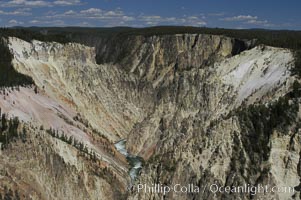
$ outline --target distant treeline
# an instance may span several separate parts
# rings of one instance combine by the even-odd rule
[[[104,37],[109,40],[112,39],[122,41],[127,37],[135,35],[142,35],[146,37],[154,35],[161,35],[184,34],[186,33],[191,34],[203,34],[222,35],[239,39],[248,39],[246,40],[256,39],[256,44],[263,44],[276,47],[287,48],[294,50],[296,60],[295,61],[295,68],[291,70],[295,74],[301,76],[301,31],[281,30],[252,29],[233,29],[211,28],[200,27],[182,26],[157,26],[159,27],[139,28],[124,27],[104,28],[89,28],[73,27],[59,28],[55,27],[45,28],[36,27],[26,28],[27,31],[32,31],[49,37],[47,40],[59,41],[59,39],[65,41],[73,41],[83,43],[82,39],[92,37]]]
[[[37,31],[31,30],[28,28],[0,28],[0,36],[5,38],[10,37],[16,37],[29,42],[34,39],[47,42],[48,41],[50,42],[55,41],[61,43],[67,43],[72,41],[68,40],[66,35],[62,33],[45,34],[42,34],[42,31]]]
[[[187,27],[165,26],[159,27],[154,27],[138,29],[131,29],[120,31],[116,34],[118,38],[119,37],[126,37],[130,35],[142,35],[146,36],[157,35],[183,34],[188,33],[220,35],[222,35],[239,39],[248,39],[246,40],[256,39],[256,45],[263,44],[270,46],[284,48],[288,48],[293,50],[295,55],[295,67],[291,70],[294,75],[301,77],[301,31],[279,30],[252,29],[241,29],[243,30],[235,29],[209,28]]]
[[[12,56],[5,42],[1,37],[0,39],[0,87],[9,87],[23,85],[28,85],[33,84],[33,82],[32,78],[22,74],[18,73],[13,67],[11,63],[12,57]]]
[[[287,48],[293,49],[295,53],[295,68],[291,70],[295,74],[299,75],[301,78],[301,31],[275,30],[254,29],[244,30],[231,29],[211,28],[188,27],[166,26],[158,26],[160,27],[138,28],[123,27],[107,28],[90,28],[70,27],[62,28],[54,27],[42,28],[38,27],[22,28],[0,28],[0,86],[12,86],[33,84],[33,80],[29,77],[16,72],[11,64],[12,56],[10,52],[2,39],[3,38],[7,38],[8,36],[17,37],[26,41],[30,41],[34,39],[42,41],[53,41],[63,43],[76,42],[85,44],[85,40],[87,40],[91,37],[96,38],[114,39],[115,40],[121,41],[127,37],[135,35],[142,35],[146,37],[154,35],[160,35],[183,34],[187,33],[194,34],[204,34],[223,35],[240,39],[257,39],[257,44],[263,44],[276,47]]]
[[[184,33],[197,34],[204,34],[223,35],[235,38],[242,39],[257,39],[257,44],[265,44],[270,46],[294,49],[301,49],[301,31],[279,30],[253,29],[231,29],[213,28],[195,27],[183,26],[179,27],[175,26],[157,26],[159,27],[139,28],[122,27],[108,28],[86,28],[74,27],[58,28],[54,27],[50,28],[42,28],[36,27],[21,29],[13,29],[16,30],[20,30],[32,32],[39,35],[36,37],[41,37],[43,41],[56,41],[63,40],[63,42],[70,41],[74,41],[76,37],[80,35],[88,37],[92,36],[107,37],[117,36],[122,37],[126,37],[132,35],[142,35],[146,36],[159,35],[186,34]]]
[[[17,72],[13,67],[11,63],[12,59],[12,57],[11,53],[8,48],[5,40],[9,37],[17,37],[26,41],[30,41],[34,39],[42,41],[56,41],[62,43],[64,43],[69,42],[64,35],[53,34],[49,35],[44,35],[39,32],[32,31],[23,29],[16,29],[0,28],[0,87],[4,86],[5,87],[9,87],[23,85],[29,85],[34,84],[34,82],[31,77],[22,74]]]

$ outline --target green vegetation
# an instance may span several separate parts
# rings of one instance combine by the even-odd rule
[[[271,46],[291,49],[295,51],[295,68],[291,71],[300,77],[301,77],[301,31],[275,30],[254,29],[244,30],[231,29],[213,28],[204,28],[184,26],[180,27],[174,26],[157,26],[159,27],[139,28],[122,27],[108,28],[91,28],[69,27],[64,28],[54,27],[42,28],[44,27],[18,28],[4,28],[0,29],[0,37],[6,38],[9,36],[17,37],[27,41],[30,41],[34,39],[42,41],[53,41],[62,43],[75,42],[84,44],[90,46],[95,46],[98,52],[96,57],[98,62],[101,63],[105,61],[102,57],[98,45],[102,46],[102,41],[112,45],[128,42],[129,37],[138,35],[146,37],[154,35],[166,35],[190,33],[191,34],[202,34],[223,35],[239,39],[248,39],[246,40],[256,39],[256,45],[263,44]],[[0,50],[1,55],[0,62],[1,66],[0,70],[0,86],[6,86],[28,84],[32,84],[33,82],[30,78],[19,74],[15,72],[10,63],[11,59],[10,53],[2,40]],[[114,51],[121,51],[116,60],[120,60],[124,55],[125,50],[114,47]],[[5,62],[2,61],[4,58]]]
[[[292,74],[297,75],[300,79],[301,75],[301,48],[296,50],[295,51],[295,67],[291,70],[292,72]]]
[[[94,128],[92,126],[87,119],[86,119],[79,114],[81,113],[77,113],[73,118],[74,121],[78,121],[79,122],[85,126],[85,128],[92,130],[92,132],[102,138],[103,140],[108,141],[110,140],[104,135]],[[61,115],[60,117],[66,121],[66,123],[67,123],[74,126],[75,125],[72,121],[68,119],[64,116]],[[109,152],[110,153],[114,153],[108,149],[110,148],[106,148]],[[80,126],[76,126],[80,129],[82,128]],[[86,131],[85,129],[84,131]]]
[[[296,122],[298,110],[299,110],[298,98],[301,97],[300,89],[300,84],[296,81],[293,85],[293,91],[275,101],[268,105],[249,105],[248,107],[242,106],[234,115],[238,116],[242,133],[234,133],[234,139],[233,154],[231,162],[231,170],[240,170],[240,174],[244,175],[244,170],[248,170],[247,174],[250,176],[257,174],[261,172],[263,177],[269,169],[269,165],[264,165],[264,168],[259,168],[270,158],[270,138],[274,131],[285,134],[289,131],[288,128]],[[252,164],[246,166],[245,153],[247,154]],[[244,148],[240,149],[240,141],[241,141]],[[238,138],[240,138],[239,142]]]
[[[51,128],[50,128],[46,130],[46,134],[47,133],[53,137],[58,139],[78,149],[81,154],[80,155],[87,159],[91,160],[94,164],[92,168],[93,172],[98,176],[101,177],[106,180],[110,183],[115,183],[116,185],[116,176],[112,170],[108,167],[107,166],[103,167],[100,167],[99,164],[101,161],[93,150],[89,151],[89,149],[84,144],[84,143],[77,140],[73,137],[71,136],[69,137],[63,132],[59,134],[58,130],[55,130]]]
[[[0,38],[0,86],[6,86],[4,87],[23,85],[28,85],[33,84],[33,80],[29,77],[25,75],[18,73],[13,67],[11,63],[12,57],[11,53],[10,52],[3,39]],[[0,35],[1,37],[1,33]]]
[[[81,43],[88,41],[87,39],[99,38],[114,39],[120,39],[121,41],[130,36],[137,35],[145,36],[146,37],[156,35],[162,35],[183,34],[187,33],[194,34],[202,34],[223,35],[239,39],[257,39],[257,44],[263,44],[276,47],[287,48],[295,50],[301,50],[301,31],[277,30],[253,29],[244,29],[240,30],[236,29],[211,28],[184,26],[157,26],[159,27],[137,28],[124,27],[106,28],[91,28],[69,27],[65,28],[51,27],[48,28],[38,27],[19,29],[10,29],[6,30],[8,34],[25,39],[23,35],[29,35],[27,41],[33,38],[44,41],[56,41],[60,42],[73,41]],[[22,35],[18,34],[18,30],[22,32]]]
[[[39,33],[23,29],[14,29],[0,28],[0,87],[2,86],[7,87],[16,86],[23,85],[21,86],[34,84],[34,82],[31,77],[22,74],[17,72],[13,67],[11,63],[12,59],[12,56],[10,51],[9,50],[5,41],[8,37],[17,37],[22,39],[26,41],[30,41],[33,39],[35,39],[43,41],[56,41],[62,43],[70,42],[68,41],[64,35],[55,34],[47,36]]]
[[[218,35],[222,35],[234,38],[251,40],[256,39],[256,45],[263,44],[275,47],[288,48],[294,50],[295,54],[295,66],[292,70],[293,74],[297,75],[301,78],[301,31],[275,30],[253,29],[240,30],[234,29],[210,28],[185,27],[167,26],[163,26],[161,27],[154,27],[138,29],[133,29],[125,30],[116,34],[120,40],[124,40],[124,38],[133,35],[141,35],[145,36],[158,35],[164,35],[177,34],[190,33],[207,34]]]
[[[66,43],[71,42],[67,37],[65,34],[61,34],[57,33],[47,35],[40,32],[35,31],[25,28],[0,28],[0,36],[1,38],[16,37],[26,41],[29,42],[33,40],[37,40],[47,42],[53,42]]]
[[[293,86],[293,90],[289,93],[275,101],[269,104],[264,105],[262,104],[258,104],[246,106],[242,106],[237,110],[232,112],[231,116],[237,116],[238,118],[241,130],[240,132],[233,131],[233,148],[230,166],[230,170],[237,173],[238,176],[240,176],[246,180],[250,180],[251,177],[256,177],[260,173],[258,180],[265,177],[268,173],[270,169],[270,166],[267,161],[270,157],[271,141],[271,137],[275,130],[279,134],[287,134],[290,130],[297,133],[299,127],[297,119],[297,115],[299,108],[298,100],[301,96],[300,85],[296,80]],[[240,148],[242,144],[243,148]]]
[[[289,95],[281,97],[275,102],[268,106],[262,105],[251,105],[246,108],[242,108],[238,113],[239,118],[242,129],[243,136],[242,140],[244,144],[245,149],[247,149],[247,152],[251,152],[249,156],[254,162],[263,159],[262,161],[266,161],[269,157],[269,152],[270,148],[268,144],[271,135],[274,130],[285,130],[295,120],[297,116],[298,104],[291,101]]]
[[[1,107],[0,109],[0,117],[1,115],[0,124],[0,143],[2,144],[1,147],[3,149],[9,146],[8,145],[8,144],[16,139],[20,138],[23,141],[27,140],[26,139],[26,132],[24,129],[21,134],[18,132],[19,124],[19,119],[16,117],[12,118],[8,118],[6,114],[3,113],[2,115],[1,111]]]
[[[200,34],[223,35],[239,39],[246,39],[250,40],[253,39],[257,39],[257,44],[265,44],[271,46],[284,48],[297,49],[301,49],[301,31],[276,30],[252,29],[239,30],[237,29],[208,28],[190,27],[165,26],[164,26],[154,27],[138,29],[132,29],[120,32],[117,34],[126,36],[131,35],[142,35],[146,36],[157,35],[163,35],[180,34],[189,33],[193,34],[195,33]]]
[[[19,200],[21,199],[18,191],[16,189],[14,193],[12,189],[8,189],[8,187],[6,186],[4,186],[4,190],[2,194],[2,192],[0,192],[0,200]]]
[[[50,134],[53,137],[59,139],[64,142],[68,144],[73,146],[85,155],[87,155],[95,162],[97,161],[97,157],[95,152],[93,151],[89,151],[87,147],[87,146],[84,145],[83,142],[81,142],[77,140],[72,136],[68,137],[68,136],[64,134],[64,132],[63,131],[60,135],[58,131],[51,128],[50,128],[46,130],[46,133]]]
[[[246,29],[242,30],[234,29],[210,28],[205,28],[185,26],[177,27],[179,26],[157,26],[159,27],[139,28],[122,27],[108,28],[84,28],[74,27],[62,28],[54,27],[46,28],[40,27],[42,28],[34,27],[36,28],[14,29],[8,29],[11,30],[21,30],[31,32],[32,38],[39,39],[38,37],[42,38],[43,41],[48,41],[52,40],[57,42],[60,36],[62,40],[76,41],[78,37],[82,39],[93,36],[92,37],[96,36],[102,38],[109,37],[107,38],[120,37],[128,37],[132,35],[140,35],[144,36],[161,35],[184,34],[186,33],[197,34],[202,34],[223,35],[239,39],[257,39],[257,44],[264,44],[272,46],[285,48],[296,49],[301,49],[301,31],[275,30],[253,29]]]

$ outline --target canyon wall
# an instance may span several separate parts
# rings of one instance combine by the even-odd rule
[[[276,199],[298,199],[298,190],[291,193],[275,193],[251,195],[247,193],[224,194],[220,193],[214,194],[206,187],[214,183],[223,186],[250,184],[267,184],[273,186],[298,186],[301,175],[299,120],[300,116],[298,91],[293,86],[298,84],[298,79],[290,74],[290,68],[294,67],[293,53],[289,50],[261,45],[254,47],[253,42],[215,35],[197,34],[180,34],[176,35],[146,36],[133,36],[93,41],[85,41],[90,47],[74,43],[63,44],[37,41],[28,42],[15,38],[9,38],[8,45],[14,57],[13,65],[17,71],[32,77],[38,88],[38,94],[31,94],[34,101],[44,98],[38,106],[29,109],[28,105],[34,104],[32,100],[16,101],[11,95],[28,95],[27,89],[13,92],[6,99],[0,99],[0,106],[11,116],[17,116],[27,123],[60,129],[82,141],[102,159],[116,177],[113,181],[108,181],[105,174],[92,183],[99,188],[93,193],[91,187],[85,187],[83,194],[92,195],[87,199],[102,199],[95,194],[112,194],[106,199],[117,199],[116,195],[123,199],[247,199],[255,198]],[[131,154],[141,156],[145,161],[142,171],[136,182],[132,191],[126,193],[125,189],[129,183],[128,168],[124,158],[114,148],[113,143],[127,138],[127,149]],[[138,183],[150,185],[160,183],[164,185],[184,185],[193,184],[205,190],[197,193],[179,193],[171,192],[167,194],[137,191]],[[109,153],[98,145],[101,139],[112,149]],[[59,194],[63,199],[73,199],[72,194]],[[90,160],[78,162],[94,167]],[[67,173],[64,185],[73,174]],[[51,114],[44,115],[46,106]],[[10,152],[4,151],[1,156],[8,156]],[[66,128],[66,118],[72,128]],[[73,152],[72,147],[68,147],[65,152]],[[47,181],[43,179],[40,184],[46,186]],[[77,188],[70,183],[70,191]],[[49,194],[41,199],[52,199]],[[57,191],[50,186],[49,193]],[[89,169],[83,169],[82,173],[88,173]],[[41,163],[44,158],[40,156]]]

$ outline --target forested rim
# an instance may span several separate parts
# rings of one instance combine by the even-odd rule
[[[30,85],[34,83],[31,77],[21,74],[16,71],[12,65],[11,60],[12,62],[12,56],[3,38],[0,38],[0,87],[10,87],[23,85]]]
[[[1,28],[0,31],[0,87],[6,87],[23,86],[35,84],[31,77],[22,74],[16,71],[12,65],[11,61],[13,57],[6,44],[6,40],[8,36],[17,37],[26,41],[30,41],[34,39],[42,41],[56,41],[62,43],[70,42],[66,40],[64,35],[53,34],[48,36],[41,34],[41,33],[23,29],[15,29]]]
[[[146,37],[154,35],[166,35],[190,33],[191,34],[204,34],[223,35],[239,39],[257,39],[256,44],[263,44],[276,47],[287,48],[294,50],[295,56],[295,66],[292,70],[293,74],[301,77],[301,31],[277,30],[252,29],[246,30],[227,29],[215,28],[184,27],[169,26],[157,26],[159,27],[139,28],[122,27],[106,28],[91,28],[69,27],[64,28],[56,27],[51,27],[45,28],[41,27],[21,28],[23,27],[7,28],[0,28],[0,86],[12,86],[33,84],[33,80],[29,77],[16,72],[11,64],[12,56],[5,43],[1,38],[6,38],[9,36],[17,37],[26,41],[30,41],[34,39],[42,41],[53,41],[61,43],[75,42],[82,43],[80,38],[95,37],[104,38],[121,41],[126,37],[137,35],[141,35]]]

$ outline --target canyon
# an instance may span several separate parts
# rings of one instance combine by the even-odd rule
[[[99,39],[95,41],[86,40],[81,43],[68,43],[46,42],[35,40],[27,41],[14,37],[6,38],[7,45],[13,57],[12,64],[16,71],[33,78],[35,85],[3,88],[0,93],[0,110],[11,118],[16,117],[20,120],[19,130],[26,133],[27,141],[16,140],[0,151],[0,193],[5,191],[4,186],[9,188],[25,199],[128,199],[132,200],[161,199],[300,199],[300,191],[251,195],[247,193],[213,193],[207,188],[211,183],[223,186],[241,186],[245,184],[255,185],[260,184],[281,187],[295,187],[300,184],[301,174],[301,152],[300,99],[298,93],[299,78],[291,73],[294,63],[294,55],[292,50],[264,45],[255,45],[254,40],[237,39],[220,35],[200,34],[174,34],[145,36],[133,35],[117,40]],[[137,184],[187,185],[192,184],[202,189],[200,193],[175,193],[138,192]],[[130,172],[133,167],[126,154],[141,158],[142,169],[133,177]],[[61,139],[62,135],[67,138],[81,142],[83,149],[66,139]],[[126,146],[116,148],[116,143],[126,139]]]

